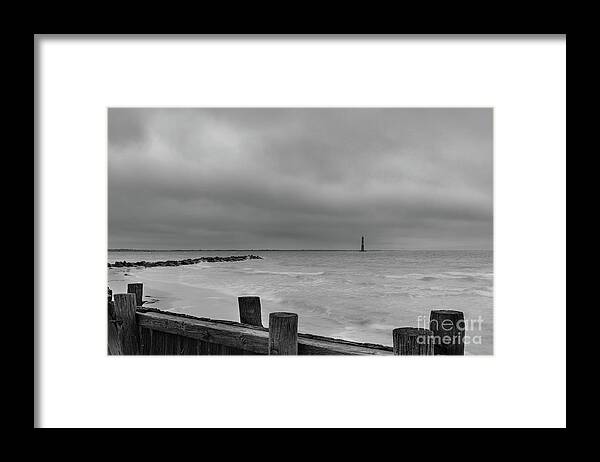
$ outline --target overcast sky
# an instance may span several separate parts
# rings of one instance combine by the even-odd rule
[[[123,109],[111,108],[108,113],[108,248],[173,249],[358,249],[361,235],[366,235],[367,249],[492,249],[492,109]]]

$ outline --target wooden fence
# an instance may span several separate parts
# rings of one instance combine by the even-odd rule
[[[449,310],[431,310],[429,329],[410,327],[403,327],[392,330],[393,347],[376,344],[355,342],[310,334],[298,333],[298,315],[294,313],[279,312],[269,313],[269,328],[263,327],[261,306],[259,297],[238,297],[240,322],[204,318],[143,307],[143,286],[140,282],[127,285],[127,293],[113,295],[108,291],[108,355],[464,355],[464,316],[462,312]]]

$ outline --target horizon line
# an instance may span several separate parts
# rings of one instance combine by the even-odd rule
[[[360,249],[350,248],[352,249],[280,249],[270,248],[224,249],[150,249],[142,248],[138,249],[132,248],[108,248],[107,251],[163,251],[167,252],[184,251],[203,251],[201,252],[210,251],[352,251],[361,252]],[[471,251],[492,251],[494,248],[463,249],[424,248],[420,249],[371,249],[365,250],[365,252],[372,251]]]

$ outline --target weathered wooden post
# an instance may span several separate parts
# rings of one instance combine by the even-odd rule
[[[433,332],[428,329],[409,327],[405,327],[401,328],[397,328],[393,330],[393,355],[434,355]]]
[[[138,328],[136,318],[136,295],[131,292],[126,294],[114,294],[114,314],[116,322],[118,325],[118,337],[121,348],[122,354],[127,355],[134,355],[139,354],[139,347]]]
[[[294,313],[280,312],[275,312],[269,314],[269,332],[268,355],[298,355],[298,315]]]
[[[114,306],[112,290],[108,287],[107,301],[108,299],[108,311],[109,319],[113,319],[114,317],[113,313],[114,311]]]
[[[238,297],[238,301],[240,317],[240,322],[243,323],[255,326],[262,327],[261,305],[260,298],[256,296],[246,296],[244,297]]]
[[[464,334],[465,328],[464,313],[460,311],[450,310],[432,310],[430,314],[430,323],[429,327],[434,336],[434,355],[464,355]]]
[[[107,297],[108,301],[108,318],[110,319],[114,319],[114,304],[112,291],[109,287],[108,289],[108,293]]]
[[[142,306],[143,300],[143,283],[131,283],[127,285],[127,293],[130,293],[135,294],[136,298],[136,306]]]
[[[108,314],[107,338],[108,344],[108,355],[117,355],[121,354],[121,347],[119,339],[119,328],[117,325],[115,318],[114,303],[112,295],[112,290],[108,287]]]

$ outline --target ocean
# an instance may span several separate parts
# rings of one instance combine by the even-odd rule
[[[472,355],[493,354],[493,251],[473,251],[371,250],[366,252],[350,251],[269,251],[251,250],[219,251],[109,251],[108,262],[178,260],[203,256],[258,255],[264,259],[237,262],[203,263],[185,266],[144,268],[108,268],[108,285],[115,293],[126,292],[126,283],[143,282],[146,306],[218,319],[238,320],[237,296],[255,295],[261,298],[264,325],[268,325],[268,313],[275,311],[292,311],[299,315],[299,331],[357,341],[392,345],[392,329],[405,326],[426,327],[430,309],[450,309],[464,311],[466,320],[465,353]]]

